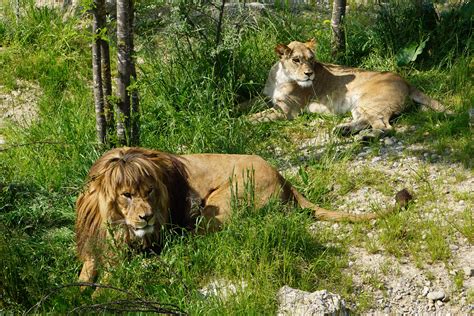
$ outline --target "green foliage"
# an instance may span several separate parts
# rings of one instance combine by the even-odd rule
[[[404,48],[397,54],[396,58],[397,62],[397,66],[405,66],[409,64],[410,62],[414,62],[418,56],[422,53],[429,38],[428,38],[418,43],[413,43],[409,45],[410,46]]]
[[[375,5],[376,11],[360,12],[356,15],[348,15],[347,19],[348,39],[348,50],[345,63],[358,63],[367,58],[374,52],[382,58],[391,58],[397,54],[402,61],[415,61],[401,57],[407,54],[407,50],[413,51],[409,55],[416,58],[418,64],[427,67],[450,65],[458,58],[472,50],[472,32],[474,4],[470,2],[450,6],[446,9],[441,10],[439,16],[430,1],[426,1],[421,7],[416,5],[414,1],[402,0],[396,0],[387,5]],[[404,66],[408,63],[402,62],[397,66]]]

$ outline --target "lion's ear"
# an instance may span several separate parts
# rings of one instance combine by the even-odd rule
[[[315,39],[313,38],[312,38],[306,42],[305,45],[308,48],[312,50],[314,50],[316,43]]]
[[[291,49],[287,46],[283,44],[279,44],[275,47],[275,51],[281,58],[284,55],[290,55],[291,51]]]

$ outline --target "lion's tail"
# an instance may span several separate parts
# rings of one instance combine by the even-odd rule
[[[413,86],[410,85],[410,90],[409,95],[411,99],[417,103],[418,103],[435,111],[439,112],[443,112],[448,114],[452,114],[452,112],[446,109],[446,107],[438,101],[429,97],[419,90]]]
[[[380,214],[373,213],[365,214],[352,214],[344,212],[332,211],[321,208],[317,206],[313,203],[308,200],[300,193],[293,187],[291,187],[292,194],[300,207],[310,209],[314,211],[314,216],[319,220],[341,222],[341,221],[356,222],[360,222],[367,221],[381,217],[387,214],[386,213]]]

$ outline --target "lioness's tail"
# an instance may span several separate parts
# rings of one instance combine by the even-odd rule
[[[435,111],[440,112],[444,112],[448,114],[452,113],[451,111],[447,110],[446,110],[445,106],[438,101],[429,97],[419,90],[413,86],[410,85],[410,90],[409,95],[412,100],[422,105],[430,108]]]
[[[378,214],[373,213],[365,214],[352,214],[344,212],[332,211],[321,208],[317,206],[308,200],[300,193],[293,187],[291,187],[292,193],[296,201],[300,207],[310,209],[314,211],[314,216],[319,220],[341,222],[339,221],[360,222],[378,218],[383,216],[388,213]],[[392,210],[390,208],[389,212]]]

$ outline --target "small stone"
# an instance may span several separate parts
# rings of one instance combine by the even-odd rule
[[[459,246],[458,246],[454,244],[450,245],[449,244],[449,248],[453,251],[455,251],[459,249]]]
[[[422,294],[423,297],[426,297],[429,292],[429,287],[425,287],[427,286],[423,287]]]
[[[372,163],[375,163],[381,160],[382,158],[379,156],[377,156],[372,159]]]
[[[473,276],[474,276],[474,268],[470,267],[466,267],[468,266],[464,267],[463,268],[464,276],[467,278],[469,278]]]
[[[395,199],[396,205],[397,205],[402,208],[406,208],[408,204],[413,198],[413,197],[409,192],[409,191],[405,188],[396,193]]]
[[[437,302],[436,300],[436,305],[440,307],[444,305],[444,303],[442,301],[438,300]]]
[[[390,146],[394,144],[394,141],[390,138],[385,138],[384,141],[384,143],[386,146]]]
[[[461,200],[457,203],[459,203],[459,205],[465,205],[465,201],[463,200]]]
[[[444,299],[446,295],[445,294],[443,290],[438,290],[440,291],[434,291],[430,292],[427,294],[427,298],[433,301],[436,301]]]

